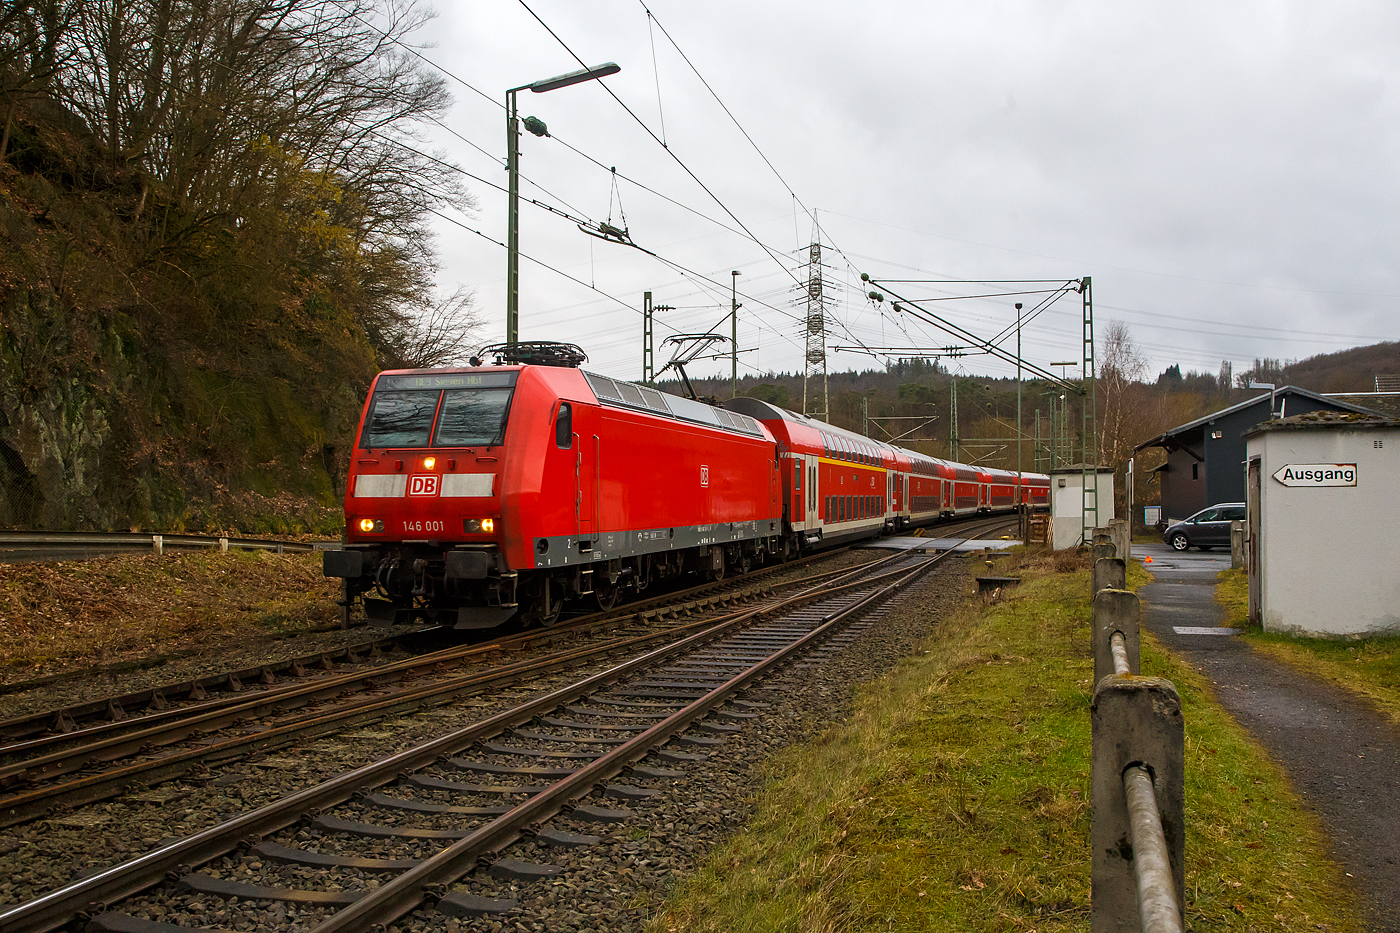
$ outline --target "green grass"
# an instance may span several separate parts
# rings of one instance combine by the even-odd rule
[[[653,921],[653,930],[794,931],[1077,931],[1089,929],[1089,743],[1092,660],[1088,655],[1087,572],[1056,573],[1014,557],[996,571],[1020,571],[1026,582],[993,607],[972,606],[942,623],[924,647],[887,677],[858,689],[850,719],[774,760],[751,821],[673,896],[666,912]],[[1274,764],[1211,701],[1202,681],[1148,642],[1144,648],[1144,671],[1172,677],[1181,692],[1187,724],[1187,922],[1198,930],[1355,930],[1351,897],[1340,893],[1339,871],[1326,859],[1320,833]]]
[[[1355,694],[1393,722],[1400,723],[1400,637],[1325,639],[1264,632],[1261,628],[1248,622],[1248,584],[1244,569],[1220,572],[1215,598],[1226,608],[1230,625],[1245,629],[1245,637],[1255,649],[1279,660],[1310,676],[1333,683]]]

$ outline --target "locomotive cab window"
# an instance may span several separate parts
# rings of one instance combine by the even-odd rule
[[[555,432],[556,446],[560,449],[572,449],[572,414],[571,405],[566,402],[561,402],[556,419]]]
[[[427,446],[440,395],[439,391],[377,392],[365,426],[361,447],[366,448],[421,447]]]
[[[464,447],[487,446],[499,446],[503,441],[512,388],[484,388],[480,389],[454,389],[445,392],[436,437],[436,446]]]

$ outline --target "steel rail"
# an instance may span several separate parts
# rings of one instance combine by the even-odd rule
[[[0,798],[0,828],[44,816],[55,803],[84,804],[114,796],[137,786],[145,786],[174,778],[205,760],[218,760],[281,746],[299,738],[308,738],[382,718],[406,710],[445,701],[449,697],[518,681],[530,676],[552,672],[622,650],[640,647],[712,624],[718,620],[698,620],[661,631],[607,641],[403,691],[374,701],[299,719],[266,729],[55,785]],[[224,710],[183,722],[99,743],[101,752],[113,758],[154,744],[169,744],[197,733],[207,733],[255,714],[249,710]],[[81,766],[100,756],[91,748],[56,753],[39,760],[38,777],[75,770],[60,756],[69,755]],[[872,578],[820,584],[786,599],[781,606],[862,585],[900,572],[890,571]],[[848,577],[859,575],[906,554],[902,552],[844,572]],[[302,690],[323,693],[334,691],[337,684],[307,684]],[[9,768],[11,778],[24,774],[22,762]]]
[[[76,770],[94,757],[115,756],[144,744],[158,742],[167,732],[175,736],[168,741],[178,741],[181,736],[174,734],[186,720],[194,728],[211,731],[239,719],[256,716],[278,706],[304,705],[328,694],[342,694],[359,682],[399,679],[426,668],[470,660],[476,656],[530,647],[607,623],[624,624],[640,614],[624,613],[603,619],[597,614],[580,619],[577,627],[565,630],[561,627],[545,630],[556,635],[545,639],[532,632],[471,646],[457,646],[378,665],[367,669],[261,691],[251,696],[232,696],[178,709],[169,709],[72,731],[0,746],[0,758],[29,753],[82,740],[93,740],[89,745],[9,765],[0,765],[0,787],[20,776],[47,777]],[[762,587],[747,587],[727,595],[724,599],[748,599],[764,593]],[[51,721],[60,711],[51,711],[0,724],[1,729],[16,722]]]
[[[452,647],[308,683],[292,684],[246,696],[231,696],[181,708],[164,710],[0,746],[0,757],[28,754],[81,740],[97,740],[208,713],[231,711],[243,717],[254,716],[264,709],[297,701],[298,706],[315,700],[317,695],[339,690],[358,681],[397,679],[421,668],[468,660],[474,656],[533,647],[573,634],[584,634],[607,625],[622,625],[645,618],[670,602],[673,613],[709,607],[702,604],[721,583],[711,582],[604,612],[592,613],[551,628],[517,634],[485,643]],[[781,564],[732,580],[741,585],[713,598],[713,602],[758,598],[769,592],[814,582],[844,573],[846,569],[823,572],[788,581],[763,584],[752,577],[782,568]],[[0,733],[54,722],[60,715],[71,714],[75,707],[64,707],[0,722]],[[51,762],[43,762],[34,776],[49,776],[74,770],[83,763],[77,760],[83,748],[54,754]],[[137,697],[148,700],[156,690],[178,692],[186,682],[169,687],[154,688],[123,696],[83,703],[79,709],[96,710]],[[0,765],[0,787],[32,768]],[[257,669],[214,675],[200,681],[218,682],[229,676],[265,670],[274,665],[264,665]],[[288,661],[291,668],[329,653]],[[115,738],[109,745],[94,750],[105,752],[122,744]],[[158,733],[141,731],[142,741],[151,742]],[[370,644],[379,648],[396,638]],[[62,769],[51,767],[55,761],[65,764]]]
[[[728,594],[723,598],[744,598],[754,589],[740,584],[761,582],[761,578],[799,563],[795,561],[762,568],[743,576],[713,581],[627,603],[609,610],[584,614],[544,629],[532,630],[482,643],[452,647],[418,658],[433,657],[445,662],[476,654],[533,647],[573,634],[584,634],[602,627],[657,615],[659,609],[681,610],[695,607],[693,597],[706,597],[718,591]],[[0,721],[0,735],[40,731],[63,716],[70,718],[106,711],[111,703],[123,707],[152,701],[155,694],[179,694],[197,685],[205,689],[217,686],[231,676],[238,680],[295,670],[298,666],[319,664],[323,659],[366,648],[373,650],[410,635],[425,634],[430,630],[418,630],[334,651],[325,651],[280,662],[182,681],[118,696],[107,697]],[[160,721],[176,710],[132,716],[113,722],[29,741],[39,743],[57,743],[81,735],[90,736],[131,729],[139,723]],[[840,570],[818,573],[794,580],[765,584],[772,589],[783,589],[844,572]],[[204,704],[203,709],[244,702],[247,698],[227,697]],[[0,690],[11,693],[43,686],[45,681],[35,681],[31,688],[23,684],[4,685]],[[0,756],[18,751],[20,742],[0,747]],[[822,553],[821,558],[844,552],[844,548]],[[375,669],[392,671],[392,663]],[[25,746],[30,750],[44,746],[40,744]]]
[[[177,777],[206,760],[219,760],[278,747],[300,738],[309,738],[379,719],[406,710],[445,701],[453,696],[511,684],[530,676],[553,672],[627,648],[661,640],[691,628],[713,624],[715,620],[700,620],[659,632],[587,646],[411,689],[367,703],[299,719],[272,728],[228,739],[68,782],[0,798],[0,828],[44,816],[58,801],[68,805],[89,803],[123,793],[135,786],[147,786]],[[196,732],[215,731],[216,725],[232,716],[226,712],[198,724],[180,723],[181,738]],[[121,746],[151,744],[148,736],[121,737]],[[235,718],[250,718],[241,712]]]
[[[343,774],[118,865],[109,868],[0,913],[0,933],[46,933],[78,918],[86,920],[106,909],[106,904],[138,893],[161,882],[169,872],[186,871],[230,851],[246,838],[273,833],[294,823],[312,809],[324,809],[345,802],[360,792],[392,782],[403,772],[425,767],[441,756],[455,754],[506,729],[528,723],[538,715],[725,634],[761,616],[807,602],[827,593],[808,591],[772,605],[742,610],[719,622],[697,622],[690,625],[708,627],[601,672],[413,748]],[[843,590],[860,584],[853,582],[840,585]]]
[[[816,628],[742,672],[694,702],[446,848],[391,881],[381,885],[313,928],[312,933],[348,933],[390,924],[416,908],[434,888],[453,883],[473,868],[480,858],[514,842],[529,825],[554,817],[566,803],[581,797],[705,715],[736,693],[827,635],[849,617],[860,612],[918,576],[940,559],[934,558],[903,572],[901,579],[884,585],[851,605],[827,615]]]

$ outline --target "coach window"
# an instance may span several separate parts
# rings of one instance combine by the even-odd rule
[[[555,431],[556,439],[556,446],[560,449],[572,449],[572,415],[571,404],[562,401],[557,414]]]

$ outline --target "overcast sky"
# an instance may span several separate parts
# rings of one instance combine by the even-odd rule
[[[1257,355],[1291,359],[1397,338],[1400,303],[1400,122],[1400,4],[1388,2],[1007,2],[647,1],[630,0],[439,0],[425,55],[467,84],[451,82],[456,104],[430,143],[467,171],[504,187],[504,91],[579,67],[530,10],[588,64],[615,61],[622,73],[597,83],[520,96],[520,113],[545,120],[554,138],[521,137],[523,194],[595,223],[609,220],[658,257],[586,236],[568,219],[521,204],[521,338],[575,341],[590,355],[589,368],[626,379],[641,377],[642,292],[678,309],[658,315],[657,356],[670,358],[660,340],[673,332],[728,331],[731,271],[738,269],[740,373],[801,371],[803,343],[798,289],[817,222],[833,292],[831,346],[930,348],[967,343],[866,298],[862,271],[910,300],[1009,290],[943,280],[1069,280],[1091,275],[1098,333],[1116,318],[1129,326],[1155,374],[1170,364],[1215,373],[1226,358],[1240,371]],[[497,189],[466,179],[480,207],[455,219],[491,239],[440,221],[441,288],[474,287],[492,339],[504,337],[506,196]],[[1080,298],[1071,293],[1023,328],[1024,357],[1040,365],[1080,356]],[[992,338],[1043,295],[935,302],[924,306],[982,338]],[[879,367],[887,356],[844,351],[830,353],[830,370]],[[1009,374],[1015,369],[984,355],[946,361],[974,374]],[[691,375],[729,372],[727,360],[691,364]]]

